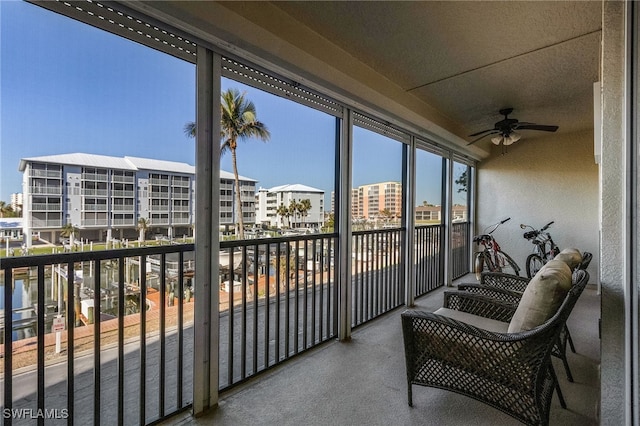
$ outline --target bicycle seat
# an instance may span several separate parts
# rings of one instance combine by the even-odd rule
[[[525,232],[523,236],[524,236],[524,238],[529,240],[535,238],[539,233],[539,231],[527,231],[529,232]]]
[[[491,236],[487,234],[483,234],[483,235],[474,236],[473,238],[473,242],[478,243],[482,242],[483,241],[490,240],[491,238]]]

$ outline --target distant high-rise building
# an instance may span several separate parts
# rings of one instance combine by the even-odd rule
[[[23,193],[12,193],[11,195],[10,204],[14,212],[19,212],[22,210],[23,202]]]
[[[402,185],[398,182],[384,182],[360,186],[352,190],[352,217],[355,219],[363,219],[370,220],[380,218],[382,210],[388,212],[390,217],[400,218],[402,211]]]
[[[37,231],[43,238],[55,243],[64,224],[71,224],[80,230],[80,237],[98,241],[109,240],[113,238],[137,238],[139,219],[146,219],[148,232],[171,236],[191,235],[195,216],[195,167],[185,163],[133,157],[116,157],[79,153],[22,158],[18,169],[23,173],[23,206],[24,232],[27,236]],[[233,173],[220,171],[220,225],[230,225],[236,223],[235,188]],[[240,187],[244,222],[250,224],[255,222],[255,180],[240,176]]]

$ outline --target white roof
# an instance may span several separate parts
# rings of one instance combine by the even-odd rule
[[[21,159],[19,167],[19,171],[24,171],[28,162],[52,163],[59,164],[84,166],[97,167],[126,170],[136,170],[135,166],[128,162],[125,158],[92,154],[80,153],[73,153],[69,154],[64,154],[44,156],[25,158]]]
[[[156,170],[188,174],[195,174],[195,167],[186,163],[162,160],[135,157],[125,156],[124,159],[130,163],[136,170]]]
[[[11,229],[22,228],[23,222],[23,218],[19,217],[13,217],[9,218],[0,218],[0,229]]]
[[[97,167],[122,170],[129,170],[133,171],[144,170],[164,171],[168,172],[195,175],[195,167],[186,163],[128,156],[122,157],[107,156],[101,155],[82,153],[73,153],[69,154],[63,154],[24,158],[20,159],[19,171],[24,171],[28,162],[48,163],[81,166]],[[232,180],[235,179],[233,173],[222,170],[220,172],[220,178]],[[241,181],[257,182],[257,180],[242,176],[238,176]]]
[[[268,192],[293,192],[316,193],[324,193],[324,191],[320,189],[315,188],[301,184],[286,184],[271,188]]]

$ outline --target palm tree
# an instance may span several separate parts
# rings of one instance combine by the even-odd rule
[[[69,245],[72,249],[74,246],[74,242],[75,236],[79,231],[80,230],[71,223],[67,223],[62,227],[61,232],[61,236],[64,237],[68,237],[69,239]]]
[[[288,225],[290,213],[288,207],[286,207],[282,202],[279,207],[277,209],[276,214],[282,217],[284,223],[284,219],[288,220],[287,221],[287,225]]]
[[[5,216],[8,212],[8,207],[5,201],[0,201],[0,218],[4,218]]]
[[[238,141],[255,137],[265,142],[270,139],[270,133],[264,124],[257,120],[255,105],[250,100],[246,99],[245,94],[234,88],[230,88],[221,94],[221,140],[220,152],[222,156],[228,149],[231,153],[235,183],[235,194],[237,209],[237,233],[240,239],[244,239],[244,226],[239,177],[237,167],[237,158],[236,151]],[[185,133],[191,137],[195,137],[195,122],[189,122],[184,129]]]
[[[296,219],[298,212],[298,204],[296,200],[292,199],[290,202],[288,209],[289,209],[289,215],[293,217],[292,224],[293,226],[290,227],[294,228],[295,226]]]
[[[308,214],[312,207],[311,204],[310,199],[302,199],[298,204],[298,211],[300,214],[302,218],[306,218]]]
[[[149,226],[149,221],[145,218],[140,218],[138,221],[139,238],[139,242],[141,242],[141,243],[145,241],[145,235],[147,230]]]

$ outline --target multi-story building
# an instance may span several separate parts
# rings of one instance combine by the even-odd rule
[[[11,195],[10,204],[14,212],[21,212],[23,203],[23,194],[21,193],[12,193]]]
[[[352,190],[352,217],[360,219],[373,220],[380,218],[382,211],[387,211],[390,217],[397,218],[401,216],[402,208],[402,185],[398,182],[384,182],[360,186]]]
[[[37,233],[43,238],[53,242],[57,242],[62,227],[69,223],[80,230],[80,237],[98,241],[127,238],[134,239],[139,235],[137,230],[140,219],[145,219],[149,232],[169,237],[192,234],[195,215],[195,167],[185,163],[133,157],[116,157],[79,153],[22,158],[18,169],[23,173],[23,201],[24,235]],[[232,173],[220,171],[221,189],[220,224],[227,225],[235,224],[234,187],[234,178]],[[240,177],[245,224],[255,222],[254,197],[256,180]]]
[[[324,191],[301,184],[287,184],[268,189],[260,188],[255,196],[256,200],[256,207],[257,223],[265,224],[269,226],[303,228],[319,228],[323,226],[324,222]],[[282,205],[289,208],[292,200],[299,202],[306,199],[309,200],[310,208],[304,215],[298,214],[293,214],[289,216],[285,216],[278,214],[278,208]]]

